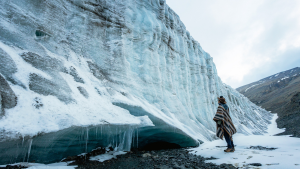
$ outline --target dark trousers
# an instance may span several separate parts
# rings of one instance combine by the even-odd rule
[[[234,144],[233,141],[232,139],[231,141],[232,137],[230,137],[228,133],[225,131],[224,132],[224,136],[227,143],[227,147],[230,148],[234,148]]]

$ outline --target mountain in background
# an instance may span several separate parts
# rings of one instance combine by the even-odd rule
[[[247,97],[254,103],[268,110],[278,114],[279,118],[277,119],[277,123],[279,128],[286,128],[285,132],[280,134],[292,134],[293,136],[300,137],[300,131],[299,133],[300,126],[299,121],[300,123],[300,68],[297,67],[290,70],[278,73],[247,85],[237,88],[239,92]]]

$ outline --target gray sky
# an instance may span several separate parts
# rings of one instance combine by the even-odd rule
[[[178,14],[188,30],[194,38],[201,44],[202,48],[212,56],[217,67],[218,73],[223,82],[230,85],[235,88],[256,81],[273,74],[296,67],[300,67],[300,0],[206,0],[167,0],[167,4]]]

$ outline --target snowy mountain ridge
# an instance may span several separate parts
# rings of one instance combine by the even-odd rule
[[[212,57],[202,49],[199,43],[192,38],[177,14],[162,0],[119,1],[93,0],[41,1],[33,0],[19,1],[1,0],[0,5],[0,88],[1,100],[0,138],[1,162],[34,160],[38,162],[52,162],[70,155],[75,155],[99,147],[111,146],[117,149],[127,151],[132,147],[142,147],[148,144],[162,141],[177,144],[182,147],[196,146],[202,141],[215,140],[215,125],[212,120],[217,106],[217,97],[222,95],[227,99],[233,121],[241,134],[264,134],[272,115],[268,112],[252,103],[245,97],[229,86],[225,85],[218,76]],[[17,100],[15,105],[5,104],[10,100]]]
[[[260,85],[266,82],[266,81],[270,81],[275,79],[279,81],[276,82],[279,83],[284,80],[292,77],[299,76],[300,74],[300,68],[298,67],[295,68],[278,73],[267,77],[255,82],[242,86],[236,89],[239,91],[240,91],[245,88],[247,88],[243,91],[246,92],[250,89],[258,85]]]

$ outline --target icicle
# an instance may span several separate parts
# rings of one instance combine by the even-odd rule
[[[132,126],[130,129],[130,137],[128,139],[129,142],[127,148],[128,146],[128,151],[132,150],[131,149],[131,147],[133,139],[132,140],[133,136],[134,129]]]
[[[125,143],[126,135],[127,131],[124,132],[124,133],[122,142],[120,148],[121,146],[121,150],[125,150],[124,143]]]
[[[96,127],[96,141],[97,139],[97,135],[98,137],[97,131],[98,127]]]
[[[138,147],[138,127],[137,129],[137,149]]]
[[[15,156],[16,161],[17,159],[19,152],[18,154],[19,150],[19,143],[17,143],[17,144],[16,157]]]
[[[101,139],[102,137],[102,124],[101,126]]]
[[[23,162],[25,162],[26,157],[26,153],[25,153],[23,158]]]
[[[115,142],[114,141],[114,137],[112,133],[113,143],[112,141],[112,146],[113,146]]]
[[[116,127],[116,135],[115,133],[116,137],[116,145],[115,146],[117,150],[118,144],[117,145],[118,140],[118,129]]]
[[[27,162],[29,162],[29,160],[31,149],[33,139],[29,139],[29,144],[28,153]]]
[[[135,139],[134,134],[134,130],[133,128],[133,133],[131,138],[132,140],[132,147],[134,147],[134,141]]]
[[[88,135],[89,137],[88,132],[88,128],[86,128],[86,133],[87,131],[86,136],[86,145],[85,149],[86,155],[85,153],[85,158],[86,160],[86,156],[88,149],[87,151],[88,139]]]

